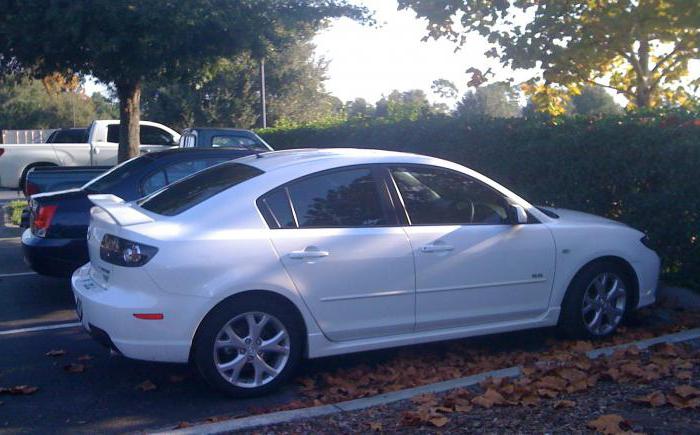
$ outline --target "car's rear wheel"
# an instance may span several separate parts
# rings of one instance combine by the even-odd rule
[[[195,340],[194,360],[201,374],[210,385],[228,394],[240,397],[246,397],[264,394],[278,386],[293,373],[301,357],[302,337],[297,319],[285,306],[270,300],[253,298],[238,298],[226,302],[214,309],[206,318]]]
[[[570,285],[562,304],[562,311],[559,325],[567,335],[574,338],[602,338],[612,335],[623,321],[628,311],[632,286],[629,276],[620,268],[613,263],[600,262],[588,266],[578,273]]]

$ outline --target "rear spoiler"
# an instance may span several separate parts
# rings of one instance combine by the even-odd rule
[[[88,199],[97,207],[105,211],[115,222],[121,226],[125,226],[152,222],[155,220],[144,213],[134,208],[119,197],[111,194],[96,194],[92,195],[88,195]]]

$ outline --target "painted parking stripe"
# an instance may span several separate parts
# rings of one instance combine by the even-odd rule
[[[40,331],[62,329],[76,327],[81,326],[81,322],[72,322],[68,323],[52,325],[33,327],[16,329],[3,331],[0,331],[0,335],[8,335]]]
[[[37,275],[37,273],[35,272],[21,272],[17,273],[1,274],[0,273],[0,278],[12,277],[23,276]]]

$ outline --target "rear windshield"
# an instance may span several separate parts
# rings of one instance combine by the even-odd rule
[[[147,155],[143,155],[131,159],[109,170],[102,175],[92,180],[82,187],[83,189],[91,193],[110,193],[111,190],[120,183],[125,180],[137,177],[141,173],[149,166],[153,163],[153,158]]]
[[[139,204],[142,208],[161,215],[172,216],[176,215],[231,187],[260,175],[263,171],[247,165],[235,163],[224,163],[199,172],[173,184],[141,200]]]

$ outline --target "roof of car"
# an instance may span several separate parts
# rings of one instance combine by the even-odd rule
[[[253,133],[251,130],[238,128],[233,128],[225,127],[227,128],[211,127],[191,127],[193,128],[188,128],[184,130],[184,132],[197,131],[223,131],[236,132]]]
[[[314,166],[331,168],[337,166],[346,166],[356,164],[384,163],[389,162],[403,163],[426,161],[431,159],[430,157],[401,152],[371,149],[339,148],[316,149],[310,148],[308,149],[300,149],[266,152],[240,158],[236,162],[247,164],[268,172],[292,166]]]
[[[174,147],[161,151],[150,152],[142,155],[148,156],[154,159],[164,158],[176,156],[180,156],[190,154],[231,154],[249,152],[247,153],[252,153],[253,151],[245,149],[239,148],[215,147],[190,147],[186,148]]]

